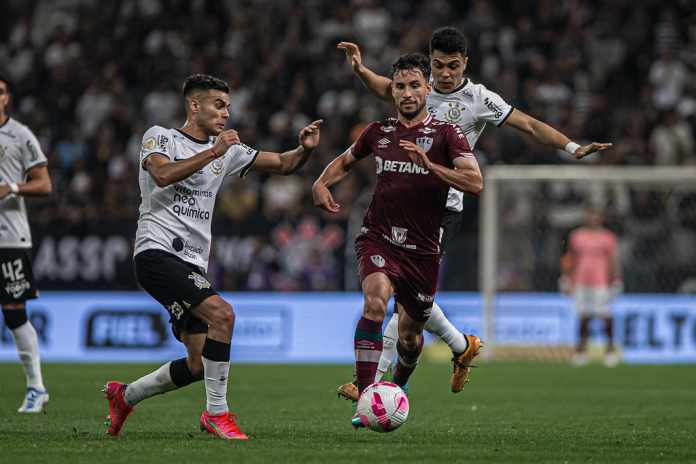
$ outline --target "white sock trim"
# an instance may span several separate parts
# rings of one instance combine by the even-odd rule
[[[25,372],[27,387],[34,388],[38,390],[45,391],[42,377],[40,355],[38,345],[38,336],[31,322],[28,321],[19,327],[11,331],[17,349],[18,355]]]

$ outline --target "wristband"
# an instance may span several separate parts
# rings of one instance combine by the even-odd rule
[[[580,145],[572,141],[570,141],[564,148],[564,150],[568,153],[572,155],[574,155],[576,150],[580,147]]]
[[[14,183],[9,183],[8,185],[10,189],[10,192],[14,194],[18,194],[19,192],[19,188],[18,184],[13,182]]]

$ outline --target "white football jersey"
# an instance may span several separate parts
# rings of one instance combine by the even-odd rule
[[[36,166],[46,164],[47,160],[35,136],[29,128],[9,117],[0,128],[0,183],[4,184],[25,182],[27,178],[27,171]],[[24,198],[19,195],[10,194],[0,201],[0,248],[31,248],[32,242]]]
[[[503,124],[514,108],[506,102],[496,93],[489,90],[482,84],[475,84],[466,78],[463,84],[456,90],[448,94],[441,93],[434,89],[427,98],[426,104],[429,112],[437,119],[458,125],[464,133],[472,150],[488,122],[499,126]],[[448,193],[447,208],[453,211],[462,211],[463,205],[463,193],[455,189],[451,188]]]
[[[143,167],[144,160],[152,154],[164,155],[174,162],[189,158],[213,146],[215,139],[197,140],[176,129],[168,129],[158,126],[153,126],[145,132],[141,146],[139,181],[141,196],[138,225],[136,233],[134,255],[149,249],[163,250],[197,266],[207,270],[211,239],[211,223],[216,197],[225,177],[236,174],[243,178],[257,157],[258,151],[243,144],[236,144],[229,148],[225,155],[213,161],[186,179],[162,188],[157,186],[153,178]]]

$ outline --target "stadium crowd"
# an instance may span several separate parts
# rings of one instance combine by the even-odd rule
[[[426,51],[430,33],[443,24],[458,26],[470,37],[468,76],[494,90],[514,106],[554,126],[576,141],[612,141],[613,149],[584,162],[618,165],[683,165],[696,163],[696,11],[689,0],[533,1],[459,1],[353,0],[349,2],[242,0],[126,0],[112,3],[93,0],[8,0],[0,17],[0,69],[13,80],[13,116],[33,128],[48,156],[55,192],[51,199],[33,202],[31,220],[37,225],[96,229],[111,221],[136,223],[139,198],[137,184],[138,156],[142,134],[150,125],[175,126],[184,123],[179,86],[185,76],[199,71],[220,76],[232,85],[231,123],[245,143],[259,149],[276,150],[296,144],[297,130],[315,118],[325,118],[320,151],[298,174],[280,178],[252,176],[225,189],[219,201],[214,235],[237,237],[238,252],[230,263],[214,252],[212,270],[222,289],[330,290],[354,287],[353,271],[343,272],[343,262],[350,259],[352,240],[368,200],[374,169],[367,161],[334,193],[344,212],[330,218],[311,206],[311,184],[328,161],[347,147],[366,122],[384,117],[391,109],[364,90],[335,44],[341,40],[353,40],[362,46],[364,63],[383,75],[399,52]],[[488,130],[475,147],[480,164],[546,164],[575,163],[569,156],[534,143],[511,130]],[[476,263],[477,202],[467,206],[471,219],[453,251],[461,256],[459,263]],[[469,265],[447,276],[444,289],[475,289],[475,266]]]

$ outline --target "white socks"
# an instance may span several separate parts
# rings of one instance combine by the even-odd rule
[[[441,338],[449,347],[453,353],[459,354],[464,352],[468,346],[468,342],[464,336],[445,316],[442,310],[436,302],[433,303],[431,315],[425,325],[425,330]]]
[[[436,302],[433,302],[431,315],[425,325],[425,330],[441,338],[449,347],[453,353],[459,354],[464,352],[468,346],[468,342],[464,336],[445,316],[442,310]],[[399,313],[394,313],[388,323],[383,335],[383,350],[379,362],[377,372],[375,378],[375,382],[379,382],[383,376],[389,369],[396,355],[396,342],[398,339],[398,329]]]
[[[37,334],[31,322],[26,322],[19,327],[11,331],[19,357],[25,371],[27,386],[41,391],[45,391],[45,387],[43,383],[38,345],[38,339]]]
[[[141,401],[157,394],[161,394],[178,388],[172,381],[170,371],[170,361],[160,367],[156,370],[148,374],[129,384],[125,392],[125,400],[130,406],[134,406]]]
[[[207,410],[209,414],[214,416],[223,414],[229,411],[226,398],[228,378],[230,366],[229,361],[220,362],[210,360],[202,356],[204,368],[204,377],[207,401]]]
[[[396,354],[396,343],[398,339],[398,325],[399,317],[398,313],[394,313],[388,323],[383,335],[383,349],[379,361],[374,381],[379,382],[389,369]]]

